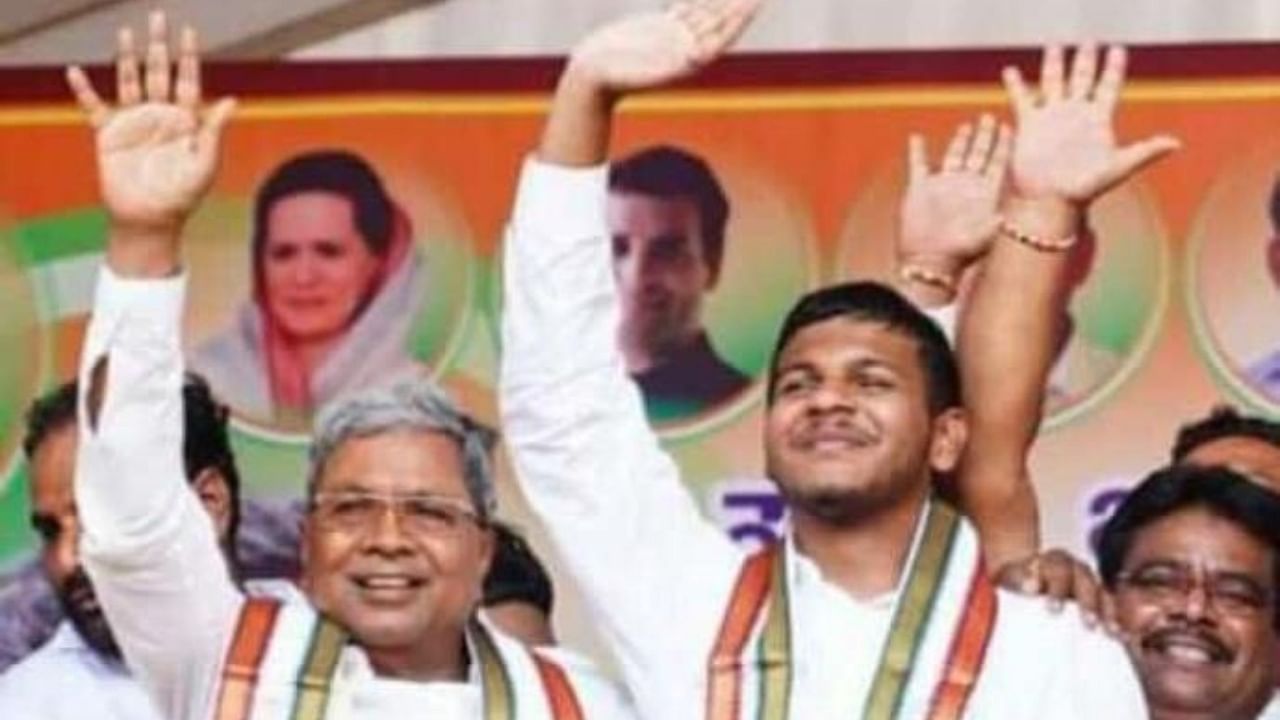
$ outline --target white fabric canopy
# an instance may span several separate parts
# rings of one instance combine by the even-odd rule
[[[743,51],[807,50],[841,50],[883,48],[1034,46],[1049,40],[1071,41],[1090,38],[1138,43],[1171,43],[1257,40],[1280,41],[1280,0],[771,0],[740,46]],[[406,57],[439,56],[561,54],[589,28],[625,12],[664,5],[657,0],[447,0],[302,49],[291,56],[298,58]]]

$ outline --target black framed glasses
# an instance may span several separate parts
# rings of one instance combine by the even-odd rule
[[[1154,563],[1118,573],[1117,580],[1120,585],[1149,601],[1165,605],[1183,602],[1196,590],[1204,592],[1207,601],[1222,612],[1234,615],[1249,615],[1269,611],[1274,601],[1274,593],[1255,578],[1243,573],[1226,571],[1200,571],[1186,564],[1174,563]]]

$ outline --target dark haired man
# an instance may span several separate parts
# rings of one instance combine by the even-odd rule
[[[551,621],[554,593],[551,577],[526,540],[509,525],[495,520],[493,527],[495,545],[492,562],[484,580],[482,604],[486,617],[508,634],[531,646],[550,646],[556,643]]]
[[[704,296],[716,287],[722,270],[729,205],[724,190],[707,162],[689,151],[671,146],[654,146],[637,151],[610,164],[607,215],[611,237],[614,273],[618,285],[621,313],[619,343],[629,371],[643,395],[650,419],[657,421],[687,416],[730,400],[748,385],[749,378],[718,355],[703,324],[702,309]]]
[[[801,298],[787,319],[773,359],[764,425],[766,468],[788,503],[791,524],[784,541],[748,558],[701,516],[649,428],[616,344],[617,299],[609,277],[599,269],[608,253],[604,167],[614,103],[627,94],[683,78],[716,58],[744,28],[758,7],[758,0],[696,0],[628,18],[596,31],[576,47],[563,74],[539,148],[524,169],[508,236],[501,399],[518,477],[599,618],[643,715],[666,720],[764,718],[1145,717],[1141,694],[1122,649],[1069,614],[1051,617],[1041,603],[996,591],[985,574],[975,533],[931,488],[958,468],[969,430],[955,362],[938,327],[887,287],[861,282],[818,291]],[[994,351],[1030,353],[1043,372],[1010,391],[979,376],[973,433],[983,449],[965,463],[1025,461],[1023,440],[1032,433],[1050,355],[1046,338],[1017,336],[1029,313],[1048,308],[1082,204],[1173,147],[1167,139],[1118,149],[1108,128],[1123,77],[1123,53],[1113,48],[1100,73],[1096,48],[1081,49],[1069,73],[1060,50],[1046,52],[1040,94],[1029,90],[1014,69],[1006,77],[1018,120],[1005,236],[995,243],[973,302],[973,319],[1015,335]],[[976,142],[970,155],[980,167],[990,162],[991,140]],[[961,348],[973,346],[973,332],[962,328]]]
[[[0,677],[0,717],[82,718],[91,716],[121,720],[159,717],[143,689],[126,669],[122,655],[79,558],[80,521],[73,490],[78,441],[76,423],[77,384],[70,381],[34,402],[29,410],[23,448],[30,466],[31,522],[41,541],[40,561],[66,618],[45,645]],[[188,482],[212,519],[234,575],[237,565],[230,549],[237,540],[239,480],[226,431],[226,410],[213,399],[202,379],[188,375],[183,387],[184,461]]]
[[[1261,717],[1273,694],[1280,571],[1280,498],[1227,468],[1182,464],[1154,472],[1132,491],[1103,528],[1097,550],[1101,579],[1115,600],[1118,619],[1125,632],[1126,646],[1137,671],[1154,720],[1248,720]]]
[[[1171,462],[1178,463],[1186,462],[1202,465],[1220,465],[1228,467],[1262,484],[1273,492],[1280,493],[1280,423],[1258,416],[1243,415],[1231,406],[1222,405],[1212,409],[1208,415],[1179,428],[1171,453]]]
[[[100,186],[111,225],[80,366],[79,445],[74,495],[84,521],[84,562],[125,655],[163,714],[174,719],[365,718],[433,717],[457,719],[571,720],[630,717],[623,699],[594,673],[524,646],[483,622],[476,612],[492,550],[490,523],[496,505],[491,456],[495,433],[463,414],[439,389],[423,380],[360,391],[326,407],[314,424],[302,536],[300,592],[285,598],[246,597],[221,565],[212,530],[179,479],[180,347],[186,279],[179,257],[182,227],[215,175],[221,131],[234,106],[230,99],[203,109],[195,30],[183,28],[174,69],[165,15],[152,14],[143,71],[128,28],[119,33],[116,106],[102,101],[81,69],[70,68],[68,82],[95,130]]]

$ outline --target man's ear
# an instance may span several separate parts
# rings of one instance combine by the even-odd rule
[[[209,466],[200,471],[191,485],[193,490],[213,521],[219,541],[225,543],[228,539],[233,511],[233,500],[229,484],[222,472],[215,467]]]
[[[493,562],[496,551],[497,545],[495,534],[491,528],[486,527],[481,530],[479,541],[480,544],[478,550],[479,556],[478,561],[480,565],[480,571],[479,575],[482,586],[484,580],[488,575]]]
[[[928,448],[930,466],[933,471],[944,474],[953,472],[958,466],[968,439],[968,421],[966,412],[962,408],[954,407],[945,410],[933,418],[929,450]]]

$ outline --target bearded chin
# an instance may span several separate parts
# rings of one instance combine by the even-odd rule
[[[82,569],[77,568],[58,590],[58,598],[65,615],[83,641],[98,655],[110,660],[122,660],[122,653],[101,610],[89,610],[82,606],[86,597],[91,597],[93,592],[91,584]]]
[[[783,494],[793,511],[799,511],[825,524],[842,527],[854,525],[869,515],[870,504],[861,494],[850,490],[830,488],[825,488],[801,492],[790,492],[783,488]]]

